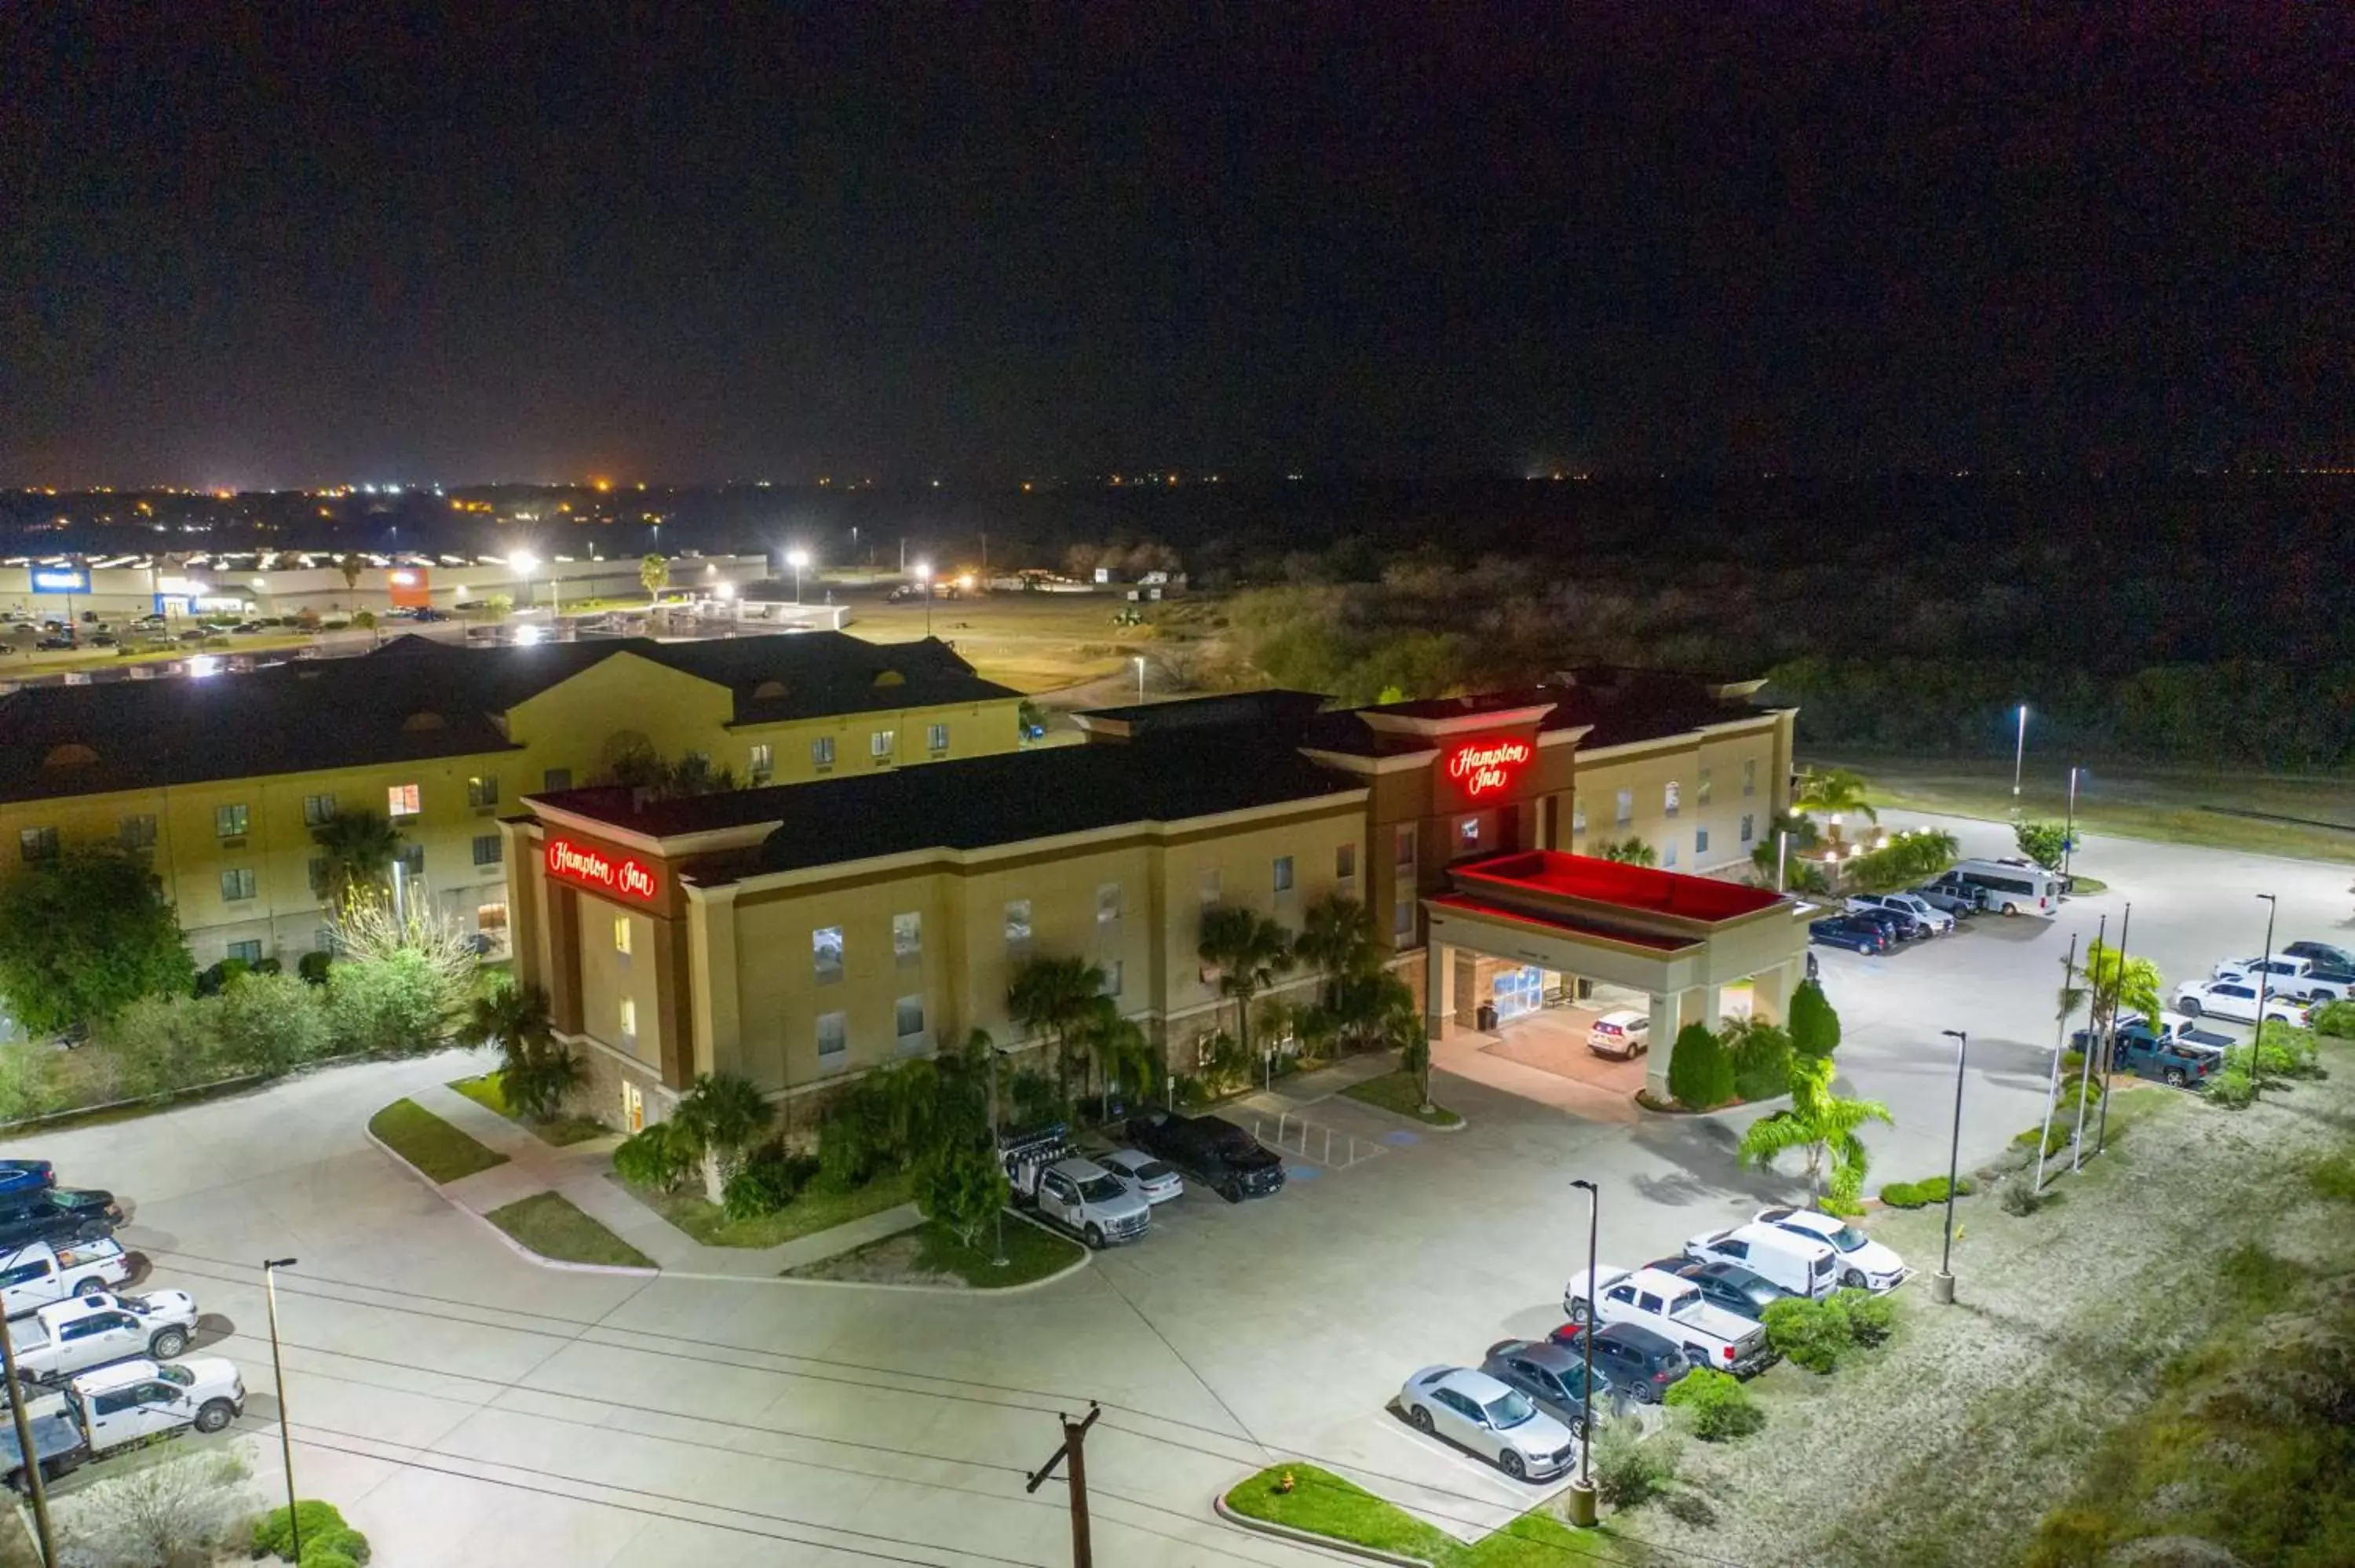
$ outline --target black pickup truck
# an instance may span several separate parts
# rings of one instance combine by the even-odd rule
[[[1246,1131],[1217,1116],[1188,1117],[1162,1109],[1150,1109],[1128,1119],[1127,1137],[1135,1146],[1177,1167],[1231,1202],[1274,1193],[1284,1186],[1285,1178],[1281,1157],[1261,1145]]]

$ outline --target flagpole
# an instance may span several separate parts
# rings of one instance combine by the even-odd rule
[[[2052,1061],[2043,1127],[2038,1144],[2038,1159],[2034,1192],[2041,1195],[2045,1171],[2045,1156],[2053,1116],[2056,1107],[2062,1057],[2064,1054],[2068,1019],[2073,1009],[2065,1006],[2061,1012],[2056,1033],[2056,1045]],[[2073,978],[2076,937],[2073,934],[2064,965],[2064,1000],[2070,979]]]

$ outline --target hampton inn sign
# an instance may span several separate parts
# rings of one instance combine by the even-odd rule
[[[546,842],[545,859],[549,872],[560,880],[645,903],[654,903],[658,894],[657,874],[651,867],[632,856],[616,860],[600,852],[556,836]]]
[[[1532,758],[1532,747],[1523,740],[1489,738],[1462,743],[1448,754],[1445,762],[1446,773],[1462,786],[1466,795],[1476,799],[1491,793],[1509,790],[1515,779]]]

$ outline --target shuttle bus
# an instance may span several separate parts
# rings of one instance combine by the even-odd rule
[[[2062,879],[2059,874],[2026,861],[2000,860],[1962,860],[1939,880],[1974,890],[1983,907],[2008,915],[2056,915],[2062,903]]]

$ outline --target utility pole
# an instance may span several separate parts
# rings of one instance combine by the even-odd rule
[[[1035,1493],[1060,1462],[1069,1459],[1068,1485],[1072,1534],[1072,1568],[1092,1568],[1084,1466],[1084,1438],[1102,1413],[1098,1404],[1092,1400],[1087,1416],[1079,1421],[1059,1414],[1064,1436],[1063,1444],[1041,1467],[1028,1478],[1025,1493]]]
[[[46,1568],[56,1568],[58,1561],[46,1496],[46,1478],[36,1450],[24,1390],[19,1379],[12,1336],[5,1322],[0,1322],[0,1372],[5,1372],[5,1389],[10,1406],[27,1494],[31,1502],[41,1560]]]

